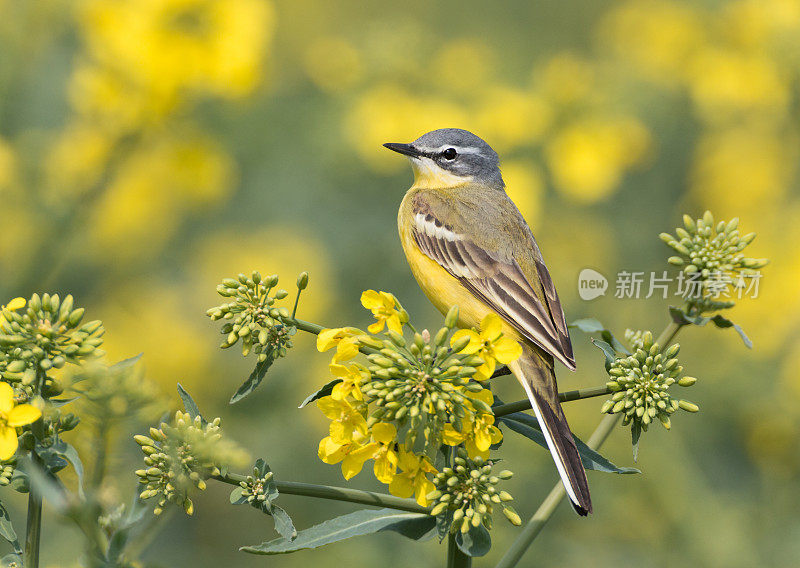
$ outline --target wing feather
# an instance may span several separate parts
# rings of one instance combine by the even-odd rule
[[[497,254],[484,249],[463,235],[458,234],[431,214],[418,213],[414,216],[413,231],[414,239],[422,252],[441,266],[460,281],[473,294],[488,305],[523,335],[566,365],[570,369],[576,368],[565,317],[552,280],[543,262],[537,259],[535,265],[543,289],[544,304],[516,260],[502,258]]]

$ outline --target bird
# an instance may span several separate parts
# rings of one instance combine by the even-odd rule
[[[494,313],[501,317],[503,335],[519,341],[523,354],[508,366],[524,389],[540,426],[571,504],[578,514],[584,516],[593,510],[585,471],[572,434],[560,404],[554,366],[557,360],[573,372],[576,366],[564,311],[538,245],[526,221],[506,192],[497,154],[487,142],[469,131],[456,128],[445,128],[428,132],[410,143],[385,143],[385,147],[410,159],[415,181],[403,198],[398,214],[398,228],[403,249],[413,274],[424,293],[439,311],[446,314],[453,305],[459,308],[459,328],[476,328],[487,315]]]

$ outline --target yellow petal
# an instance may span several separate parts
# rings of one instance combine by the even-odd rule
[[[469,337],[469,343],[459,352],[466,354],[475,354],[481,347],[483,345],[480,337],[475,331],[463,329],[456,332],[451,339],[451,346],[460,341],[464,337]]]
[[[389,492],[393,495],[400,497],[407,498],[414,494],[414,485],[412,479],[409,475],[401,474],[394,476],[389,485]]]
[[[484,364],[479,367],[476,372],[475,378],[478,380],[485,380],[491,377],[495,370],[496,366],[494,357],[486,353],[483,353],[482,356],[484,359]]]
[[[384,327],[385,323],[384,319],[379,318],[375,323],[369,325],[367,329],[370,333],[375,334],[379,333]]]
[[[373,457],[378,448],[377,444],[371,443],[352,452],[347,455],[342,462],[342,472],[347,481],[359,473],[362,469],[365,462]]]
[[[7,414],[11,411],[14,405],[14,391],[12,387],[7,383],[2,382],[0,385],[0,412]]]
[[[324,352],[336,345],[340,338],[336,337],[342,330],[342,328],[333,328],[331,329],[324,329],[317,335],[317,348],[319,352]]]
[[[393,452],[388,452],[386,455],[375,460],[374,467],[374,475],[379,481],[385,484],[390,484],[396,472],[396,457]],[[393,463],[392,456],[395,458]]]
[[[468,396],[471,398],[480,400],[490,406],[494,403],[494,398],[491,390],[487,389],[483,389],[475,393],[468,393]]]
[[[394,441],[397,433],[396,427],[392,424],[384,423],[376,423],[372,428],[373,439],[383,444],[387,445]]]
[[[374,310],[379,308],[383,306],[383,299],[377,291],[373,290],[367,290],[362,293],[361,298],[361,305],[367,309]]]
[[[25,307],[26,303],[25,299],[21,297],[16,297],[7,304],[6,309],[11,311],[15,311]]]
[[[495,342],[493,351],[496,359],[503,364],[507,364],[516,360],[522,355],[522,347],[516,340],[504,337]]]
[[[428,503],[427,495],[435,489],[435,485],[426,477],[423,475],[418,475],[415,481],[415,492],[417,503],[421,506],[426,507]]]
[[[496,314],[490,313],[482,321],[480,326],[481,328],[481,336],[490,341],[494,341],[502,334],[502,320]]]
[[[456,446],[463,442],[465,438],[464,434],[456,430],[452,425],[448,423],[445,426],[442,433],[442,440],[444,444],[451,446]]]
[[[341,415],[343,410],[346,410],[349,405],[345,402],[340,400],[336,400],[331,396],[327,396],[319,399],[316,402],[317,407],[322,411],[325,416],[333,420],[338,419]]]
[[[402,334],[402,323],[401,325],[399,314],[395,312],[386,320],[387,327],[391,330],[398,334]]]
[[[18,427],[33,423],[42,416],[41,410],[29,404],[22,404],[14,407],[8,415],[7,420],[7,424],[12,427]]]
[[[345,455],[345,446],[335,442],[331,437],[321,439],[318,450],[318,456],[324,463],[331,464],[335,464],[341,461]]]
[[[18,446],[18,440],[16,432],[14,428],[6,427],[0,427],[0,460],[4,461],[10,459],[14,454]]]
[[[491,445],[491,438],[488,431],[485,427],[482,426],[473,431],[474,442],[479,451],[483,452],[489,449]]]

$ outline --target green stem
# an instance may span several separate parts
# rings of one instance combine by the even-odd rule
[[[559,398],[560,402],[566,402],[588,398],[602,396],[609,393],[608,386],[603,386],[586,388],[559,393]],[[531,408],[530,400],[526,399],[496,406],[493,410],[496,417],[504,416],[509,414],[526,410]]]
[[[30,487],[29,491],[27,517],[27,526],[24,552],[25,556],[25,560],[24,564],[25,568],[38,568],[39,564],[39,555],[41,535],[42,513],[42,499],[34,487]],[[31,458],[35,466],[41,466],[41,461],[35,452],[31,452]]]
[[[496,566],[496,568],[510,568],[515,566],[547,523],[566,494],[563,484],[559,481],[553,488],[532,517],[525,526],[520,534]],[[613,414],[604,417],[587,442],[588,446],[593,449],[599,449],[609,436],[620,419],[621,415]],[[668,346],[674,339],[684,324],[671,322],[662,332],[655,341],[663,348]]]
[[[276,481],[277,488],[280,493],[326,499],[350,502],[390,508],[417,513],[428,514],[430,509],[420,506],[413,500],[380,493],[346,488],[287,481]],[[246,481],[246,476],[229,473],[227,475],[213,477],[219,481],[238,486],[242,481]]]
[[[450,533],[448,540],[447,563],[447,568],[470,568],[472,564],[472,558],[461,551],[458,547],[456,541],[456,534]]]
[[[563,483],[559,482],[553,488],[532,517],[525,526],[520,534],[501,559],[495,568],[510,568],[516,565],[528,548],[544,527],[566,494]],[[591,449],[599,449],[611,433],[619,420],[619,415],[606,415],[586,443]]]

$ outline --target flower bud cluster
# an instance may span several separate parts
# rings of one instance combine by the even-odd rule
[[[220,471],[234,461],[238,462],[247,458],[239,448],[222,438],[219,417],[205,424],[199,415],[193,419],[188,413],[177,411],[171,424],[162,423],[158,429],[151,428],[148,436],[138,435],[134,437],[145,455],[144,460],[145,468],[135,472],[144,488],[139,495],[143,499],[158,498],[153,514],[160,515],[169,501],[182,506],[190,516],[195,508],[189,494],[194,489],[202,490],[206,488],[205,479],[220,475]]]
[[[659,344],[654,342],[651,332],[633,332],[629,330],[626,334],[634,350],[632,355],[615,359],[609,370],[610,380],[607,385],[614,395],[601,406],[601,412],[610,414],[621,413],[623,417],[623,426],[631,423],[645,432],[652,421],[658,419],[667,430],[671,427],[670,415],[679,409],[695,413],[700,409],[694,404],[685,400],[674,400],[669,391],[670,386],[674,384],[685,387],[693,385],[697,380],[692,377],[681,377],[684,368],[678,364],[677,354],[680,348],[678,344],[674,344],[663,352]]]
[[[213,321],[225,320],[220,332],[226,336],[220,347],[226,349],[241,341],[243,355],[248,356],[252,350],[258,355],[259,362],[265,361],[268,357],[275,358],[285,356],[287,349],[292,347],[291,337],[296,332],[296,328],[288,322],[292,318],[287,307],[277,307],[275,302],[288,297],[288,291],[276,288],[279,276],[273,275],[263,278],[259,272],[253,272],[251,277],[240,273],[236,279],[230,278],[224,280],[217,288],[218,293],[231,301],[208,310],[207,314]],[[307,286],[308,278],[304,272],[297,278],[298,293]]]
[[[494,505],[501,506],[504,514],[512,524],[519,526],[522,521],[514,509],[506,503],[513,500],[510,494],[497,488],[501,480],[506,480],[512,477],[512,471],[504,470],[497,474],[492,473],[493,461],[484,461],[480,456],[471,460],[463,449],[459,449],[451,467],[445,468],[433,478],[436,489],[427,496],[433,503],[431,515],[436,516],[448,512],[452,513],[451,532],[468,533],[471,527],[482,525],[491,530]]]
[[[706,211],[702,218],[695,220],[684,214],[684,228],[676,228],[676,237],[664,232],[659,237],[682,256],[672,256],[668,262],[677,266],[682,266],[686,273],[700,272],[705,280],[713,272],[731,273],[750,272],[761,268],[768,264],[768,259],[747,258],[741,251],[755,239],[755,232],[740,237],[738,229],[738,217],[729,222],[721,221],[716,224],[710,211]]]
[[[360,344],[379,350],[367,356],[370,379],[361,387],[366,402],[376,406],[370,413],[369,423],[381,421],[395,423],[399,430],[408,426],[406,442],[413,445],[421,429],[426,441],[438,444],[445,424],[453,423],[459,432],[464,421],[471,423],[476,414],[492,414],[490,406],[483,401],[469,396],[485,389],[471,378],[483,361],[480,357],[459,352],[464,345],[451,345],[449,340],[457,320],[457,311],[455,307],[448,316],[443,327],[432,337],[427,332],[415,333],[410,343],[400,334],[388,330],[386,339],[368,336],[359,337]]]
[[[269,504],[278,494],[273,478],[273,472],[269,471],[261,475],[259,468],[255,467],[252,475],[248,475],[245,481],[239,482],[242,489],[242,496],[250,505],[261,508],[265,504]]]
[[[84,314],[84,308],[74,308],[72,295],[61,301],[58,295],[45,294],[41,296],[34,294],[27,303],[26,308],[18,310],[3,309],[0,328],[0,351],[4,352],[4,359],[0,367],[2,378],[8,382],[31,386],[35,381],[37,370],[47,371],[53,368],[62,368],[67,362],[77,364],[88,358],[100,356],[104,353],[97,348],[103,343],[104,328],[101,322],[97,320],[81,324]]]
[[[0,486],[8,486],[11,482],[13,476],[17,466],[16,458],[12,457],[11,459],[4,462],[0,463]]]

